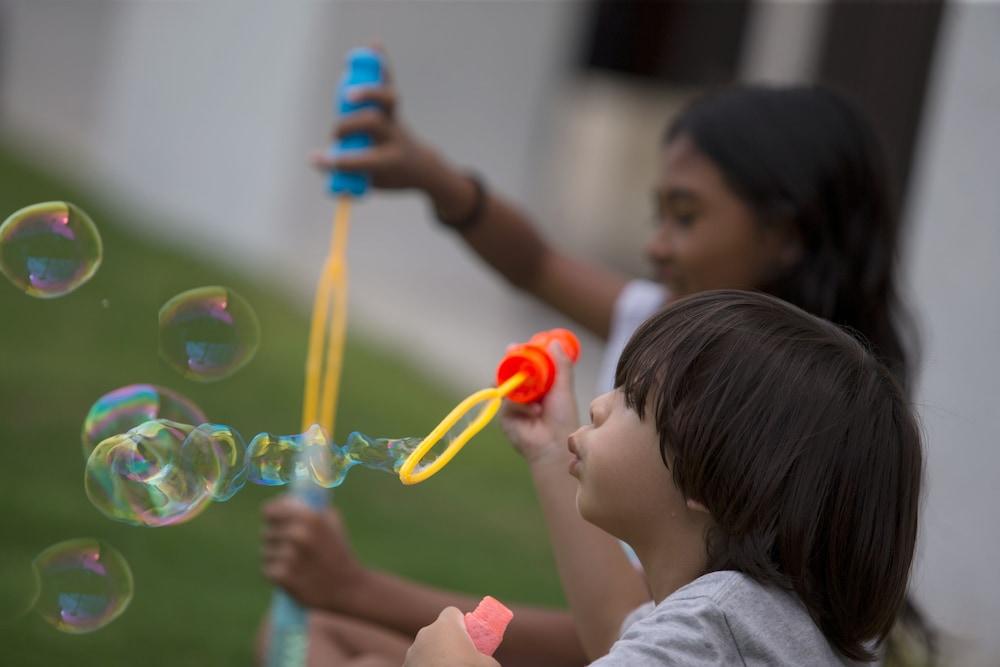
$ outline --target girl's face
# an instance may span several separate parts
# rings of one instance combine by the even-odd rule
[[[656,230],[645,249],[654,267],[656,278],[667,286],[673,299],[712,289],[758,289],[790,266],[800,255],[797,235],[788,231],[787,226],[765,225],[758,222],[751,208],[727,184],[722,173],[707,156],[701,153],[687,136],[681,135],[664,147],[662,176],[654,193]]]
[[[684,497],[660,457],[659,438],[651,419],[641,420],[636,412],[626,406],[622,391],[616,390],[595,398],[590,405],[591,424],[583,426],[570,436],[568,444],[573,457],[569,472],[579,480],[577,492],[577,508],[583,518],[613,535],[630,543],[638,551],[655,536],[650,534],[651,526],[657,526],[656,533],[669,536],[672,541],[689,540],[698,545],[703,544],[703,523],[693,517]]]

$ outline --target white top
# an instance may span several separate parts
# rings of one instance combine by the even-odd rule
[[[644,321],[657,312],[665,305],[669,293],[664,285],[646,280],[633,280],[628,283],[619,295],[614,305],[610,330],[597,379],[596,394],[600,395],[613,389],[615,370],[621,353],[634,332]]]

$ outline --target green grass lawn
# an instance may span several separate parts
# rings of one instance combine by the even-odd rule
[[[261,503],[281,491],[249,485],[229,502],[215,505],[189,524],[155,529],[133,527],[108,520],[91,506],[84,492],[80,434],[83,418],[96,398],[114,388],[139,381],[168,386],[194,399],[214,421],[235,426],[247,440],[259,431],[297,432],[308,314],[266,284],[194,259],[183,251],[136,235],[124,222],[143,211],[121,211],[95,195],[59,182],[5,151],[0,151],[0,218],[30,203],[62,199],[76,203],[92,215],[104,239],[104,263],[95,277],[74,293],[56,300],[31,299],[0,278],[0,486],[0,547],[6,560],[32,557],[50,544],[75,537],[100,537],[118,548],[129,562],[135,577],[135,599],[122,617],[101,631],[79,637],[60,633],[33,614],[0,625],[0,665],[143,665],[249,665],[251,640],[271,592],[259,574],[258,514]],[[478,595],[489,593],[507,601],[562,604],[544,529],[524,466],[493,425],[473,442],[446,471],[421,486],[405,488],[389,475],[356,468],[336,494],[360,556],[370,565]],[[233,377],[207,386],[182,379],[157,356],[157,310],[168,298],[188,288],[214,284],[231,286],[252,304],[261,320],[262,342],[254,362]],[[400,359],[370,345],[352,329],[346,354],[337,442],[351,429],[384,436],[423,435],[461,398],[432,384]]]

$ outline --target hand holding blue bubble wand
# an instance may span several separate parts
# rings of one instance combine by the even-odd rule
[[[347,275],[346,254],[352,197],[364,196],[370,183],[366,173],[334,171],[328,188],[336,198],[331,244],[315,293],[308,345],[302,419],[302,431],[312,437],[333,438],[346,330]],[[267,656],[267,667],[299,667],[306,664],[308,645],[307,612],[285,592],[276,589],[272,600],[269,650]],[[369,102],[357,104],[347,98],[351,87],[380,84],[384,78],[381,55],[370,49],[355,49],[348,54],[347,67],[338,89],[335,103],[342,116],[373,105]],[[306,453],[312,449],[304,446],[296,467],[291,493],[313,509],[322,509],[328,501],[329,490],[315,484],[309,474]],[[365,134],[354,134],[342,138],[333,149],[337,152],[364,150],[372,145],[371,137]],[[325,365],[322,360],[324,340],[326,344]],[[317,423],[322,429],[311,429]]]

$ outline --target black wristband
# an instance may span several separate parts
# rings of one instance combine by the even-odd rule
[[[438,221],[443,225],[460,232],[467,231],[479,223],[483,219],[486,207],[488,195],[486,187],[481,179],[477,174],[469,172],[466,176],[473,186],[474,190],[474,198],[473,203],[466,215],[456,220],[446,220],[437,214]]]

